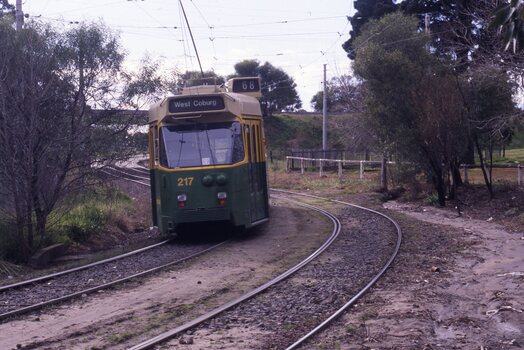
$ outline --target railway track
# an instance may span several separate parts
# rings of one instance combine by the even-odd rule
[[[214,320],[225,314],[227,310],[232,310],[241,305],[245,306],[249,300],[254,299],[263,292],[273,289],[274,286],[280,285],[288,278],[295,274],[316,258],[334,242],[341,231],[341,225],[339,220],[331,213],[325,210],[309,204],[300,203],[293,199],[287,198],[285,199],[307,208],[315,210],[327,216],[333,223],[333,230],[329,239],[316,251],[301,262],[272,280],[257,288],[219,307],[186,323],[145,341],[135,346],[130,349],[144,349],[151,348],[156,345],[164,343],[188,330],[193,329],[207,321]],[[384,273],[393,261],[399,249],[402,235],[400,228],[392,219],[381,213],[345,202],[327,199],[315,196],[296,193],[288,191],[273,190],[275,197],[284,195],[294,197],[299,196],[312,198],[316,200],[321,200],[330,201],[339,205],[352,207],[360,210],[364,210],[374,215],[381,216],[392,222],[396,228],[397,234],[395,247],[388,260],[376,275],[373,276],[365,286],[353,294],[344,299],[348,301],[334,312],[299,337],[292,339],[293,343],[286,348],[289,349],[294,349],[299,347],[322,329],[328,325],[358,300]],[[144,186],[148,180],[147,175],[147,169],[143,169],[137,168],[130,174],[128,169],[111,169],[108,174],[125,178],[131,181],[142,182]]]
[[[299,202],[289,198],[284,199],[302,206],[319,212],[327,216],[333,223],[333,230],[331,235],[325,243],[316,251],[301,262],[272,280],[257,288],[227,303],[184,324],[156,336],[130,348],[132,350],[148,349],[164,343],[188,330],[193,329],[199,325],[222,315],[228,310],[242,304],[290,277],[320,255],[324,251],[335,241],[341,230],[341,225],[339,220],[331,213],[323,209],[307,204]],[[387,216],[374,210],[354,205],[350,203],[322,198],[317,196],[305,195],[289,191],[273,190],[280,198],[282,195],[293,196],[300,196],[323,200],[358,209],[384,218],[392,222],[395,227],[396,233],[396,242],[393,251],[384,265],[368,282],[368,283],[352,295],[347,296],[348,301],[318,324],[288,346],[287,349],[296,349],[330,323],[357,301],[362,295],[368,291],[385,272],[392,263],[398,252],[401,243],[402,233],[398,224],[393,220]]]
[[[176,265],[210,251],[225,243],[225,241],[217,244],[179,246],[175,247],[165,243],[121,257],[110,259],[74,269],[3,287],[0,291],[0,320],[3,320],[41,309],[47,306],[59,303],[82,296],[148,275]]]
[[[175,249],[168,244],[171,240],[164,241],[117,256],[63,271],[50,274],[8,285],[0,286],[0,321],[41,309],[45,307],[102,290],[141,277],[163,270],[208,252],[222,245],[225,241],[216,244],[178,245]],[[148,179],[143,176],[131,174],[115,168],[110,168],[113,173],[105,171],[109,175],[119,174],[118,176],[145,186],[149,186]]]

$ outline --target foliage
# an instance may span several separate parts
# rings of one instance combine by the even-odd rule
[[[288,155],[291,149],[298,148],[316,148],[321,147],[321,139],[322,131],[321,120],[318,116],[314,117],[310,116],[292,116],[282,115],[275,115],[266,122],[265,127],[265,131],[268,136],[268,151],[278,157]]]
[[[250,76],[260,76],[262,83],[262,97],[261,102],[264,114],[270,116],[275,112],[296,111],[301,108],[301,102],[296,89],[296,84],[293,79],[285,72],[281,69],[274,66],[266,61],[262,66],[258,60],[245,60],[234,64],[235,74],[229,77]]]
[[[188,87],[204,85],[220,85],[226,82],[225,81],[224,77],[218,75],[213,71],[205,71],[202,77],[201,71],[187,71],[182,74],[174,74],[170,81],[168,79],[168,86],[169,90],[175,93],[180,92],[184,87]]]
[[[115,97],[119,88],[117,81],[123,57],[117,38],[102,24],[82,24],[64,33],[55,32],[52,28],[29,23],[20,32],[15,32],[10,25],[0,23],[0,192],[8,203],[2,207],[3,215],[14,224],[20,251],[25,258],[47,241],[47,219],[57,205],[64,197],[73,195],[92,182],[92,174],[98,171],[103,164],[118,157],[126,157],[125,144],[114,141],[127,133],[129,122],[116,123],[112,113],[92,113],[90,107],[112,110],[116,103]]]
[[[129,197],[118,191],[105,190],[82,200],[79,205],[66,212],[55,224],[60,231],[67,235],[72,241],[81,242],[88,240],[92,234],[99,233],[105,226],[109,219],[118,216],[121,211],[129,210],[131,202]]]
[[[141,59],[139,72],[124,72],[122,76],[125,83],[125,88],[122,93],[122,97],[126,104],[135,109],[147,108],[148,105],[161,99],[165,95],[168,88],[166,78],[160,73],[161,61],[153,59],[147,55]]]
[[[71,240],[77,242],[83,242],[88,240],[91,234],[96,233],[104,227],[107,217],[103,211],[98,206],[87,204],[85,204],[80,207],[76,208],[68,213],[64,227],[64,229]]]
[[[354,7],[356,11],[355,15],[349,18],[352,28],[350,32],[350,39],[345,42],[342,46],[345,51],[347,52],[350,59],[355,59],[357,48],[354,44],[355,39],[361,34],[362,28],[370,19],[377,19],[388,13],[394,12],[397,8],[397,6],[393,0],[354,0]]]
[[[524,4],[519,0],[511,0],[507,2],[503,2],[493,10],[490,27],[497,29],[499,33],[504,32],[503,42],[504,44],[504,50],[507,50],[511,45],[513,52],[524,47]]]
[[[7,15],[13,15],[15,10],[14,6],[11,4],[9,4],[8,0],[0,0],[0,18]]]
[[[352,77],[348,75],[344,75],[331,78],[327,85],[327,112],[345,113],[361,111],[363,106],[364,92],[363,84],[361,84]],[[323,91],[320,91],[311,98],[311,105],[315,111],[323,111]]]
[[[385,148],[391,153],[398,153],[402,160],[412,162],[425,170],[437,190],[440,204],[444,206],[446,194],[445,185],[448,171],[454,176],[453,185],[460,181],[456,177],[459,164],[466,151],[468,137],[463,103],[454,78],[445,68],[437,62],[427,49],[429,37],[417,31],[418,20],[398,13],[386,15],[381,20],[372,20],[362,27],[362,35],[354,41],[357,52],[354,68],[356,73],[365,80],[368,90],[368,124]]]

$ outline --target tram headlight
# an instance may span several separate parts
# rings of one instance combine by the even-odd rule
[[[217,184],[221,185],[225,185],[227,183],[227,179],[226,175],[222,174],[220,174],[216,176],[216,180]]]
[[[212,185],[214,180],[212,176],[210,175],[204,175],[202,179],[202,184],[205,186],[210,186]]]
[[[227,197],[227,193],[225,192],[218,192],[217,195],[217,197],[219,205],[225,205]]]
[[[187,199],[187,195],[185,194],[179,194],[178,196],[177,194],[178,207],[182,207],[181,208],[186,206]]]

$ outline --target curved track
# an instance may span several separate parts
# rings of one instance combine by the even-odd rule
[[[328,240],[316,251],[303,261],[284,273],[272,280],[248,293],[201,316],[187,323],[130,348],[132,350],[147,349],[159,344],[163,343],[184,331],[194,327],[203,322],[213,318],[225,311],[251,298],[279,282],[287,278],[318,256],[321,253],[335,240],[341,230],[340,223],[334,215],[324,210],[314,206],[298,202],[290,199],[285,199],[300,205],[321,212],[332,220],[334,226],[332,234]],[[350,300],[310,331],[287,348],[287,350],[296,349],[342,314],[372,287],[384,274],[393,262],[399,251],[402,240],[402,231],[398,223],[388,216],[375,210],[342,201],[325,198],[318,196],[305,194],[289,191],[274,189],[270,189],[274,192],[294,196],[306,197],[323,200],[355,208],[369,212],[382,217],[388,220],[395,226],[397,233],[397,238],[395,248],[388,260],[377,274],[361,289],[350,298]],[[140,167],[133,170],[141,175],[126,174],[134,182],[148,180],[143,176],[147,175],[147,169]],[[121,170],[113,169],[115,171],[124,173]]]
[[[130,350],[134,350],[149,349],[156,345],[161,344],[181,333],[217,316],[227,310],[251,298],[279,282],[287,278],[318,256],[321,253],[333,242],[338,235],[341,229],[339,220],[332,214],[323,209],[289,199],[285,199],[297,204],[320,212],[330,218],[334,225],[332,234],[328,240],[316,251],[299,264],[272,280],[248,293],[203,315],[187,323],[159,335],[130,348]],[[385,272],[392,263],[398,253],[402,239],[402,232],[400,226],[391,218],[384,214],[374,210],[342,201],[333,200],[316,196],[281,190],[271,189],[274,192],[290,195],[307,197],[324,200],[364,210],[383,217],[393,223],[397,231],[397,239],[395,248],[388,261],[382,268],[363,288],[350,298],[350,300],[316,327],[292,344],[286,349],[295,349],[299,347],[306,341],[330,323],[357,301],[360,297],[368,291]]]
[[[288,350],[297,349],[305,342],[333,321],[351,306],[371,288],[384,274],[393,262],[400,248],[402,240],[402,230],[398,223],[390,217],[378,211],[342,201],[325,198],[313,195],[303,194],[284,190],[272,189],[273,191],[293,195],[323,200],[367,211],[385,218],[395,225],[397,232],[397,241],[394,250],[389,259],[379,272],[357,293],[346,303],[340,308],[316,327],[306,334],[304,336],[285,349]]]
[[[205,321],[209,320],[239,304],[259,294],[274,285],[289,277],[315,259],[333,243],[341,231],[341,223],[333,214],[323,209],[299,202],[286,198],[281,198],[299,205],[314,210],[323,214],[331,220],[333,224],[333,229],[330,237],[326,240],[322,246],[302,261],[290,269],[264,284],[253,290],[193,320],[171,330],[170,330],[130,348],[130,350],[134,350],[147,349],[162,343],[187,330],[196,326]]]

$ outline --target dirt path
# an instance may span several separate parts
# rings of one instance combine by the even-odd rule
[[[430,207],[416,208],[389,201],[384,207],[406,215],[398,217],[404,229],[405,240],[399,256],[393,267],[372,292],[361,300],[358,306],[349,312],[306,348],[373,349],[494,349],[523,349],[524,343],[524,233],[509,233],[499,225],[490,222],[456,217],[454,213]]]
[[[105,291],[94,297],[89,296],[82,300],[54,308],[37,316],[30,316],[0,325],[0,349],[9,349],[18,347],[31,348],[61,348],[65,349],[108,348],[123,348],[135,344],[146,337],[160,333],[168,325],[172,327],[227,301],[266,281],[311,252],[327,237],[330,225],[326,219],[308,210],[297,208],[284,202],[273,201],[271,222],[252,234],[171,271],[115,291]]]

